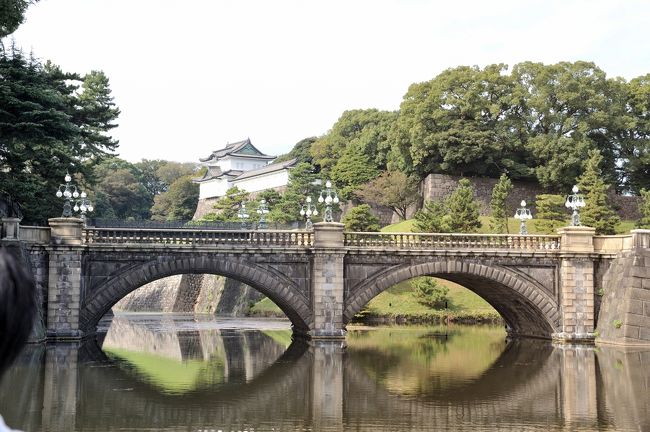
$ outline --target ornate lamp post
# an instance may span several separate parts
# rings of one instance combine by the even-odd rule
[[[514,218],[520,220],[520,235],[527,235],[528,233],[526,225],[526,221],[532,219],[532,215],[530,209],[526,208],[526,201],[522,200],[520,204],[522,206],[517,209]]]
[[[72,179],[68,172],[64,177],[65,183],[60,185],[55,195],[59,198],[63,197],[64,199],[63,213],[62,216],[65,217],[73,217],[72,210],[71,200],[79,198],[79,193],[76,186],[70,183]]]
[[[246,223],[249,217],[249,215],[247,212],[244,202],[241,202],[240,205],[237,215],[239,219],[240,217],[241,223],[241,227],[242,229],[246,229]]]
[[[78,199],[73,208],[74,212],[81,211],[81,218],[85,221],[87,212],[93,212],[94,208],[90,200],[87,198],[87,194],[85,192],[81,192],[79,201]]]
[[[266,227],[266,222],[265,218],[269,211],[267,204],[265,199],[262,199],[259,204],[259,208],[255,211],[260,215],[258,226],[259,229],[265,229]]]
[[[578,193],[579,189],[577,185],[574,185],[572,189],[573,194],[568,195],[565,203],[565,207],[572,209],[572,226],[580,226],[580,222],[579,209],[585,206],[585,201],[583,196]]]
[[[313,230],[313,224],[311,220],[311,216],[318,216],[318,211],[316,207],[312,202],[312,198],[308,195],[306,198],[306,203],[301,206],[300,215],[306,218],[305,227],[306,230]]]
[[[332,211],[332,204],[336,204],[340,201],[336,192],[332,187],[331,181],[327,180],[325,184],[326,189],[322,190],[318,199],[318,203],[325,203],[325,213],[324,222],[333,222]]]

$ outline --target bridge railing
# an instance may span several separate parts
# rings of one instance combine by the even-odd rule
[[[560,248],[560,235],[521,235],[499,234],[468,234],[446,233],[390,233],[368,232],[345,232],[344,237],[345,246],[367,248],[425,249],[503,249],[526,250],[556,250]]]
[[[85,244],[156,244],[209,246],[214,245],[231,245],[265,247],[310,247],[313,243],[313,232],[280,230],[207,230],[187,229],[183,230],[175,229],[140,229],[118,228],[86,228],[83,233],[83,240]]]

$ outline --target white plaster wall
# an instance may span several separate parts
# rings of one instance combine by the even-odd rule
[[[267,162],[263,160],[251,158],[239,157],[233,157],[229,156],[219,161],[217,165],[220,166],[222,171],[235,170],[248,171],[266,166]]]
[[[230,182],[224,179],[215,179],[200,183],[199,199],[203,199],[208,198],[225,196],[227,190],[231,187]]]
[[[255,192],[277,187],[286,186],[289,179],[288,174],[288,170],[285,169],[271,173],[265,175],[257,176],[239,181],[235,180],[233,182],[233,186],[236,186],[248,192]]]

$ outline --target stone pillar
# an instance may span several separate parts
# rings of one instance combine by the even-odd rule
[[[650,229],[636,229],[630,231],[632,238],[633,248],[650,249]]]
[[[593,260],[589,255],[594,253],[593,239],[595,228],[580,226],[561,228],[558,232],[561,236],[560,296],[561,318],[561,331],[553,334],[554,339],[562,341],[585,342],[592,343],[595,337],[594,330],[595,293],[594,284],[594,269]]]
[[[343,431],[343,394],[344,390],[343,373],[343,358],[345,347],[345,342],[325,341],[320,340],[314,342],[311,348],[313,354],[312,393],[312,421],[314,430]]]
[[[345,327],[343,321],[344,282],[344,259],[345,255],[343,233],[344,225],[339,223],[323,223],[314,224],[314,250],[311,280],[311,287],[313,307],[313,326],[309,333],[312,338],[328,338],[337,339],[345,337]]]
[[[49,255],[49,264],[47,326],[47,338],[57,340],[71,340],[80,339],[83,335],[79,327],[79,316],[81,300],[82,268],[82,233],[83,223],[82,219],[66,218],[50,219],[52,245]]]
[[[19,241],[19,228],[20,218],[1,218],[2,228],[1,236],[2,240]]]

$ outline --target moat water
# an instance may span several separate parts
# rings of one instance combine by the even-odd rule
[[[448,326],[350,327],[346,342],[293,342],[287,320],[225,319],[203,316],[117,315],[97,340],[81,344],[29,345],[0,383],[0,412],[9,426],[26,431],[441,431],[650,431],[650,350],[578,346],[553,346],[549,341],[507,340],[503,328],[496,326]]]

